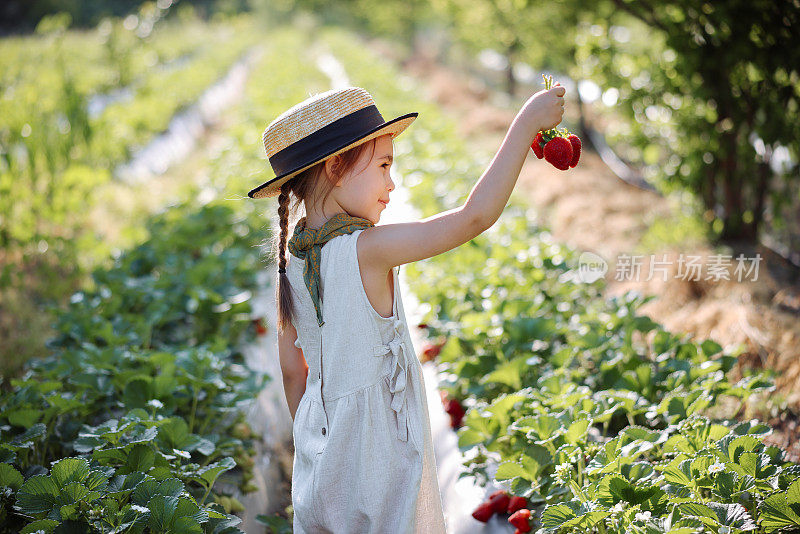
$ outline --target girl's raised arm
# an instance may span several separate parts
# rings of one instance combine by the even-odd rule
[[[558,85],[548,90],[542,90],[532,96],[524,105],[513,121],[499,149],[487,169],[473,188],[464,205],[415,222],[381,225],[365,229],[359,237],[357,246],[359,257],[363,263],[384,273],[396,266],[431,257],[452,249],[472,239],[493,225],[499,217],[511,194],[537,131],[553,128],[561,122],[565,89]]]

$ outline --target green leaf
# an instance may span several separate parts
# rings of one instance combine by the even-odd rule
[[[691,460],[683,460],[679,457],[664,465],[658,466],[655,468],[661,470],[666,481],[670,483],[685,487],[693,487],[693,477],[691,471]]]
[[[82,484],[78,482],[69,482],[61,491],[56,503],[58,505],[69,505],[77,503],[90,495],[90,490]],[[64,516],[62,519],[66,519]]]
[[[30,428],[39,421],[43,413],[41,410],[27,408],[18,408],[20,409],[10,410],[4,414],[7,418],[9,423],[12,425],[25,428]]]
[[[176,508],[176,515],[179,517],[187,517],[198,523],[206,523],[209,519],[209,515],[207,511],[200,509],[196,503],[189,499],[181,497]]]
[[[648,429],[644,427],[636,425],[632,425],[624,428],[620,433],[630,439],[626,443],[630,441],[639,440],[655,443],[659,441],[662,435],[660,432]]]
[[[464,427],[458,431],[458,447],[462,450],[468,449],[492,437],[476,429],[469,427]]]
[[[139,483],[148,476],[143,473],[138,471],[128,474],[123,474],[115,476],[110,482],[107,488],[109,495],[116,496],[121,496],[134,490]]]
[[[588,429],[590,425],[590,421],[587,419],[580,419],[570,424],[567,430],[564,434],[564,438],[567,443],[574,444],[584,441]]]
[[[664,491],[657,486],[638,483],[634,485],[620,475],[607,475],[599,482],[597,490],[597,498],[599,503],[607,507],[611,507],[619,501],[624,501],[632,505],[640,505],[650,500],[657,500],[664,495]]]
[[[226,457],[219,461],[207,466],[199,472],[201,479],[206,483],[207,487],[211,487],[221,473],[236,467],[236,463],[234,459],[229,457]]]
[[[703,503],[695,502],[677,504],[678,508],[683,514],[697,518],[710,527],[715,529],[720,526],[725,526],[742,530],[755,530],[757,526],[743,506],[739,504],[727,504],[712,502]]]
[[[16,504],[23,513],[32,515],[50,511],[56,503],[59,492],[59,488],[53,479],[45,475],[35,475],[26,480],[18,492]]]
[[[499,481],[506,480],[516,477],[527,477],[528,475],[527,471],[521,462],[515,460],[503,461],[499,464],[494,478]],[[531,477],[529,480],[533,480]]]
[[[540,415],[523,417],[511,424],[511,428],[518,429],[523,432],[533,432],[536,436],[538,440],[548,440],[555,436],[558,431],[562,428],[560,421],[554,416],[544,414]]]
[[[786,491],[778,492],[771,494],[764,500],[759,509],[760,513],[760,521],[766,532],[772,532],[778,529],[787,529],[800,527],[800,477],[789,486]]]
[[[146,473],[153,467],[155,460],[155,452],[151,446],[139,443],[133,446],[126,460],[126,468],[131,472],[139,471]]]
[[[722,346],[718,343],[712,340],[708,339],[703,341],[701,345],[702,352],[708,357],[712,356],[722,351]]]
[[[0,463],[0,487],[9,487],[13,490],[18,490],[24,482],[22,475],[12,466],[6,463]]]
[[[177,514],[172,527],[169,531],[170,534],[203,534],[203,529],[198,521],[190,517],[185,517]]]
[[[497,383],[505,385],[515,390],[519,390],[522,386],[521,377],[526,367],[525,359],[520,359],[516,359],[500,363],[492,372],[485,376],[482,383]]]
[[[162,494],[157,494],[151,498],[147,505],[150,510],[150,515],[148,519],[148,525],[153,532],[168,532],[173,522],[178,501],[178,497],[160,495]]]
[[[587,531],[594,525],[606,517],[610,516],[610,512],[603,510],[596,510],[597,503],[590,501],[586,503],[581,503],[574,501],[569,501],[559,504],[546,506],[542,513],[542,526],[547,529],[558,529],[562,528],[566,529],[575,528]]]
[[[778,467],[770,463],[770,457],[763,453],[745,452],[740,455],[738,464],[728,464],[729,467],[741,475],[747,475],[751,476],[757,480],[764,480],[775,475],[778,471]]]
[[[41,519],[28,524],[20,532],[20,534],[34,534],[37,532],[44,531],[47,533],[53,532],[56,527],[61,523],[55,520],[49,519]]]
[[[176,478],[168,478],[161,481],[159,485],[158,494],[165,496],[174,497],[179,497],[184,490],[184,485],[182,481]]]
[[[741,436],[736,436],[732,434],[717,442],[717,447],[725,456],[726,461],[733,463],[738,463],[742,454],[746,452],[756,452],[763,449],[763,445],[759,440],[752,436],[747,435]]]
[[[51,477],[58,487],[63,487],[72,482],[82,482],[90,473],[89,463],[86,459],[71,457],[62,459],[53,464],[51,472]]]
[[[24,432],[12,438],[9,444],[14,447],[23,448],[28,448],[32,446],[35,439],[42,436],[46,433],[46,426],[42,423],[37,423]]]

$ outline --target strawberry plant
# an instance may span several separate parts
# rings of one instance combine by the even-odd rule
[[[248,369],[236,347],[244,338],[252,339],[250,297],[257,284],[258,244],[266,238],[255,219],[242,218],[226,207],[210,204],[198,209],[178,204],[148,222],[149,240],[116,258],[111,267],[94,271],[95,287],[74,294],[67,309],[56,311],[58,335],[48,343],[53,354],[30,362],[25,378],[11,380],[0,396],[0,532],[30,532],[72,528],[82,531],[181,532],[236,532],[238,501],[213,488],[223,475],[243,492],[252,491],[253,435],[240,408],[253,400],[270,377]]]

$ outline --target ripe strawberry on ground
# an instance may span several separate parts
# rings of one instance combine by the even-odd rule
[[[505,513],[510,501],[510,497],[506,491],[502,490],[498,490],[490,496],[489,501],[492,505],[494,512],[500,514]]]
[[[522,508],[527,508],[527,498],[520,496],[511,496],[506,512],[511,514]]]
[[[580,138],[574,134],[567,135],[567,140],[569,140],[572,146],[573,153],[571,162],[568,166],[573,168],[577,165],[581,153],[581,149],[582,145]]]
[[[566,170],[569,168],[573,155],[572,145],[570,141],[563,137],[554,137],[544,145],[544,159],[560,170]]]
[[[433,360],[440,352],[443,345],[443,343],[439,343],[427,342],[423,348],[421,361],[424,363],[425,362]]]
[[[530,524],[531,513],[529,509],[523,508],[518,510],[511,515],[508,520],[511,524],[519,529],[520,532],[529,532],[531,529],[531,522]]]
[[[266,334],[267,333],[267,329],[265,325],[264,324],[264,320],[263,318],[253,319],[257,335],[262,336]]]
[[[439,390],[440,396],[445,412],[450,416],[451,426],[454,430],[461,426],[461,422],[465,414],[465,410],[462,405],[458,400],[450,398],[446,390]]]
[[[486,523],[491,517],[494,513],[490,502],[486,501],[478,505],[472,513],[472,517],[479,521]]]
[[[448,399],[445,405],[445,412],[450,416],[451,422],[451,427],[455,429],[459,428],[461,426],[461,422],[466,412],[460,402],[454,399]]]
[[[536,136],[531,146],[535,154],[538,159],[543,159],[543,143],[544,143],[541,130],[536,135]]]

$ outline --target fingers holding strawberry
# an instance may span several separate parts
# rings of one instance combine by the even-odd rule
[[[525,104],[523,108],[523,112],[526,117],[526,122],[536,126],[537,128],[547,130],[554,128],[561,122],[564,110],[564,100],[565,88],[559,85],[550,87],[553,79],[545,77],[545,89],[534,94]]]

